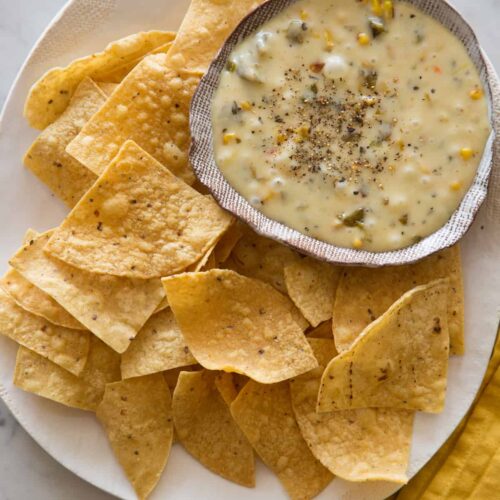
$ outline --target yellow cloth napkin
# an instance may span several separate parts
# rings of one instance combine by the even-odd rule
[[[393,497],[398,500],[441,500],[448,499],[459,500],[464,499],[491,500],[500,498],[500,341],[498,337],[496,345],[481,387],[475,400],[469,411],[452,435],[436,454],[420,471],[413,479]]]

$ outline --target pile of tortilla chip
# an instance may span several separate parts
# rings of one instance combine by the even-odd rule
[[[212,198],[192,187],[195,177],[188,163],[190,100],[200,78],[222,43],[243,16],[260,2],[255,0],[193,0],[178,34],[156,31],[135,34],[106,46],[103,51],[50,71],[31,88],[24,113],[32,126],[43,130],[26,154],[25,165],[72,209],[60,226],[40,234],[30,229],[0,283],[0,333],[19,344],[13,383],[19,388],[75,409],[94,412],[106,431],[112,449],[140,499],[148,498],[166,466],[174,440],[212,472],[245,487],[255,487],[255,455],[276,474],[291,499],[311,499],[336,478],[357,482],[384,480],[405,484],[415,411],[440,413],[445,402],[448,356],[464,353],[463,294],[459,248],[451,248],[411,266],[378,269],[337,267],[306,257],[258,235],[220,208]]]

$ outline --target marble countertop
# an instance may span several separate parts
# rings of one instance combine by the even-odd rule
[[[113,497],[103,493],[75,476],[60,465],[42,450],[17,423],[0,399],[0,500],[67,500],[111,500]],[[13,79],[27,54],[45,27],[64,4],[66,0],[21,0],[15,3],[8,0],[0,0],[0,59],[2,66],[0,85],[0,105],[3,103]],[[500,0],[452,0],[452,2],[463,14],[476,31],[482,44],[498,71],[500,71],[500,32],[497,25],[500,18]]]

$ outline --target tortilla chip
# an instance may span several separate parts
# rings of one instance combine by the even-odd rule
[[[235,420],[262,460],[277,476],[292,499],[311,499],[322,491],[330,482],[333,478],[332,474],[317,461],[309,449],[301,434],[293,413],[288,382],[270,385],[263,385],[250,380],[245,386],[231,405],[231,412]]]
[[[317,364],[306,338],[290,313],[289,299],[265,283],[241,276],[232,271],[217,269],[201,273],[187,273],[163,279],[170,305],[193,356],[207,369],[242,373],[262,383],[272,383],[287,379],[314,368]]]
[[[184,339],[171,310],[167,309],[151,317],[140,331],[127,350],[122,354],[121,370],[123,379],[155,373],[197,363],[191,354]]]
[[[42,130],[55,121],[65,110],[78,84],[87,77],[101,81],[108,81],[107,76],[117,70],[128,66],[130,72],[138,58],[175,38],[175,33],[159,31],[150,31],[137,33],[111,43],[101,52],[77,59],[64,68],[54,68],[50,70],[37,81],[31,89],[25,104],[24,115],[32,127]]]
[[[155,487],[160,478],[169,456],[173,437],[172,405],[170,391],[162,375],[155,374],[106,385],[104,397],[97,410],[97,416],[105,428],[114,453],[132,484],[139,499],[145,499]]]
[[[22,347],[19,348],[16,363],[14,378],[14,384],[24,390],[68,406],[90,411],[95,411],[103,397],[106,384],[120,380],[120,356],[108,347],[95,336],[91,336],[89,353],[87,362],[83,371],[78,377],[34,352]]]
[[[164,293],[160,280],[142,280],[95,274],[80,270],[46,254],[43,250],[52,233],[48,232],[41,235],[16,253],[9,263],[28,280],[56,300],[59,304],[108,345],[119,352],[124,352],[132,340],[162,300]]]
[[[246,14],[261,2],[253,0],[241,0],[235,9],[228,0],[197,0],[192,2],[178,34],[168,54],[158,54],[145,57],[123,81],[120,88],[87,125],[68,148],[68,153],[99,175],[112,159],[124,142],[131,139],[182,179],[191,184],[195,179],[193,171],[188,164],[189,132],[188,122],[190,101],[202,75],[226,38]]]
[[[331,339],[309,339],[310,344],[319,363],[319,367],[290,381],[292,403],[298,425],[311,451],[318,460],[335,475],[349,481],[385,480],[400,483],[407,483],[406,471],[408,464],[412,433],[413,412],[403,410],[381,409],[365,409],[338,411],[320,414],[316,413],[317,396],[323,371],[333,357],[337,354],[332,337]]]
[[[230,405],[238,395],[239,391],[235,383],[234,376],[236,374],[224,372],[217,372],[214,382],[215,386],[219,392],[226,404]]]
[[[80,83],[66,109],[57,119],[40,134],[25,155],[24,164],[30,170],[56,194],[61,199],[72,208],[84,194],[93,184],[97,178],[95,174],[75,159],[66,153],[65,148],[79,132],[83,126],[102,105],[106,99],[105,93],[90,79],[86,78]]]
[[[172,41],[170,41],[157,47],[147,53],[142,55],[136,59],[131,63],[116,69],[115,71],[111,72],[106,75],[106,80],[110,82],[116,82],[108,85],[114,85],[115,88],[118,87],[120,82],[127,76],[130,71],[146,57],[150,55],[162,53],[166,54],[170,49],[172,45]]]
[[[330,320],[322,323],[318,326],[312,330],[306,333],[309,338],[314,338],[333,339],[332,330],[332,321]]]
[[[252,447],[234,421],[232,417],[228,406],[215,386],[215,373],[203,370],[198,372],[181,372],[173,396],[173,413],[175,427],[178,439],[190,454],[206,467],[217,474],[238,484],[249,487],[255,487],[255,469],[254,456]]]
[[[248,227],[244,227],[244,233],[232,251],[231,257],[226,263],[224,267],[231,269],[245,276],[258,279],[270,284],[282,293],[287,293],[284,277],[284,267],[299,260],[300,256],[296,252],[285,246],[270,239],[258,235]]]
[[[205,253],[198,262],[194,263],[187,267],[186,272],[197,272],[203,270],[205,270],[206,267],[209,263],[209,261],[212,262],[212,258],[215,247],[215,245],[212,245]]]
[[[96,183],[84,196],[53,235],[44,250],[73,266],[92,272],[145,279],[171,275],[181,271],[201,258],[206,251],[219,239],[232,222],[232,217],[218,206],[215,201],[201,195],[176,177],[132,141],[127,141],[116,157]]]
[[[51,297],[28,281],[17,271],[13,269],[9,269],[5,275],[0,280],[0,286],[9,296],[13,298],[18,305],[27,311],[35,315],[43,317],[53,324],[73,329],[87,329],[72,316]]]
[[[306,257],[289,264],[284,267],[284,272],[285,282],[288,294],[292,300],[304,316],[313,327],[317,326],[322,322],[331,319],[336,291],[342,268],[307,257]]]
[[[243,231],[242,226],[239,222],[236,222],[230,226],[230,227],[215,246],[214,252],[216,265],[220,265],[220,264],[225,262],[229,257],[234,248],[243,235]]]
[[[165,296],[158,305],[153,314],[156,314],[162,311],[163,311],[169,307],[168,300],[166,296]]]
[[[104,94],[108,97],[109,97],[114,91],[120,85],[116,83],[100,82],[95,82],[96,84]]]
[[[225,40],[244,17],[261,4],[263,0],[239,0],[236,5],[230,0],[192,0],[187,13],[182,23],[169,55],[172,60],[172,64],[180,68],[196,71],[205,72]]]
[[[188,163],[188,150],[190,142],[189,127],[189,109],[191,98],[202,75],[198,73],[172,70],[169,65],[169,57],[165,54],[158,54],[145,57],[124,80],[105,104],[83,128],[79,135],[68,145],[67,152],[98,175],[102,173],[127,140],[132,140],[175,174],[191,185],[196,177]]]
[[[448,324],[450,335],[450,354],[464,354],[464,300],[459,246],[456,245],[412,265],[374,268],[350,267],[344,269],[337,291],[333,314],[333,332],[337,349],[340,351],[347,350],[364,328],[382,314],[407,291],[415,287],[440,278],[448,278],[450,282],[448,302]]]
[[[89,332],[70,329],[52,324],[44,318],[32,314],[18,306],[14,300],[0,289],[0,334],[10,338],[19,344],[33,351],[55,363],[72,373],[78,376],[83,370],[86,362],[89,349]]]
[[[198,371],[202,369],[201,365],[195,363],[195,365],[176,368],[163,372],[164,377],[171,392],[173,393],[177,384],[178,378],[181,372],[187,372]]]
[[[447,321],[447,298],[449,284],[444,280],[438,280],[407,292],[380,317],[365,329],[350,348],[332,360],[323,373],[317,407],[319,412],[349,409],[378,407],[383,408],[413,409],[437,414],[443,410],[447,381],[447,371],[449,351],[449,337]]]

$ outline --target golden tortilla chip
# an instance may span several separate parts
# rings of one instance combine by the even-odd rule
[[[232,217],[218,206],[216,202],[200,194],[176,177],[132,141],[127,141],[116,157],[96,183],[84,196],[67,217],[60,227],[55,230],[45,249],[50,254],[74,266],[91,272],[145,279],[171,275],[181,271],[201,258],[206,251],[219,239],[232,222]]]
[[[163,311],[169,307],[168,300],[166,296],[165,296],[158,305],[153,314],[156,314],[162,311]]]
[[[319,367],[290,381],[292,403],[298,425],[311,451],[318,460],[335,475],[349,481],[385,480],[400,483],[407,483],[406,471],[408,464],[412,433],[413,411],[371,408],[354,410],[335,411],[328,413],[316,414],[316,404],[322,373],[332,358],[337,354],[332,337],[331,339],[309,339],[310,344],[319,363]]]
[[[163,372],[164,377],[171,392],[173,393],[177,384],[178,378],[181,372],[187,372],[198,371],[202,369],[201,365],[195,364],[196,365],[181,367],[169,370]]]
[[[67,152],[99,176],[112,160],[127,140],[132,140],[175,174],[191,185],[196,177],[188,163],[188,150],[190,142],[189,127],[189,108],[191,99],[202,75],[198,73],[174,70],[170,68],[168,54],[149,55],[135,67],[96,114],[83,128],[80,133],[67,147]]]
[[[103,82],[95,82],[95,83],[108,98],[120,84],[115,83]]]
[[[147,498],[158,482],[168,459],[173,439],[173,426],[171,397],[169,389],[161,373],[107,384],[104,397],[97,410],[97,416],[105,428],[112,448],[140,500]]]
[[[208,369],[242,373],[262,383],[272,383],[287,379],[314,368],[317,364],[306,338],[290,313],[289,299],[265,283],[241,276],[231,270],[216,270],[200,273],[187,273],[163,279],[170,305],[191,352],[201,365]]]
[[[248,12],[260,3],[254,0],[241,0],[236,7],[232,7],[229,0],[197,0],[192,2],[178,34],[168,54],[159,54],[148,56],[125,78],[120,87],[69,146],[68,153],[99,175],[110,162],[124,142],[131,139],[182,179],[191,184],[195,181],[194,173],[188,163],[188,150],[190,141],[188,124],[190,101],[202,75],[225,39]]]
[[[450,283],[448,301],[448,324],[450,335],[450,354],[464,354],[464,300],[459,246],[457,245],[427,258],[413,265],[372,268],[352,267],[344,268],[337,291],[333,314],[333,334],[338,351],[347,350],[364,328],[382,314],[408,290],[436,279],[448,278]]]
[[[18,306],[14,300],[0,289],[0,334],[10,338],[19,344],[33,351],[59,365],[73,374],[78,375],[83,371],[86,362],[89,349],[90,336],[88,331],[75,330],[52,324],[44,318],[32,314]]]
[[[142,280],[95,274],[80,270],[46,254],[43,250],[52,233],[48,232],[41,235],[19,250],[10,261],[11,265],[28,280],[53,298],[93,333],[116,351],[123,352],[127,349],[131,341],[154,311],[165,295],[160,280]]]
[[[245,276],[258,279],[270,284],[282,293],[287,293],[284,277],[284,267],[299,260],[300,256],[296,252],[285,246],[270,239],[258,235],[248,227],[246,225],[243,229],[244,233],[232,251],[231,258],[226,262],[224,267],[231,269]]]
[[[342,268],[307,257],[284,266],[284,272],[285,282],[288,294],[292,300],[310,324],[314,327],[325,321],[331,319],[336,291]]]
[[[167,309],[151,317],[137,335],[127,350],[122,354],[121,371],[124,379],[155,373],[179,367],[196,364],[196,361],[191,354],[184,339],[171,310]]]
[[[205,270],[206,266],[210,264],[212,262],[212,258],[215,247],[215,245],[212,245],[205,253],[198,262],[194,263],[187,267],[185,272],[197,272],[203,270]]]
[[[264,0],[238,0],[237,5],[231,0],[192,0],[187,13],[182,23],[169,55],[172,60],[172,64],[180,68],[196,71],[205,72],[225,40],[244,17],[261,4]]]
[[[114,71],[106,74],[106,82],[117,82],[108,84],[104,83],[104,85],[113,85],[114,89],[118,87],[120,82],[127,76],[130,71],[146,57],[150,55],[162,53],[166,54],[170,49],[172,45],[172,41],[170,41],[157,47],[147,53],[142,55],[133,61],[133,62],[126,65],[118,68]],[[110,96],[111,92],[105,92]],[[176,34],[173,32],[172,36]]]
[[[311,499],[321,492],[333,479],[333,475],[313,456],[301,434],[293,413],[288,381],[270,385],[263,385],[250,380],[245,386],[231,405],[231,412],[235,420],[262,460],[278,477],[290,497],[297,500]]]
[[[226,403],[229,406],[236,398],[241,388],[237,388],[234,378],[235,374],[231,373],[223,372],[218,372],[215,377],[214,382],[215,386]]]
[[[190,454],[210,470],[223,477],[238,484],[249,487],[255,487],[255,467],[253,449],[233,419],[228,406],[215,386],[215,373],[204,370],[197,372],[181,372],[173,396],[173,413],[176,432],[179,440]]]
[[[110,81],[106,77],[117,70],[128,66],[128,72],[140,57],[175,38],[175,33],[159,31],[151,31],[137,33],[111,43],[101,52],[77,59],[64,68],[54,68],[50,70],[37,81],[31,89],[25,104],[24,115],[33,128],[44,129],[58,118],[66,108],[75,90],[81,81],[87,77],[101,81]]]
[[[443,279],[416,288],[406,293],[381,316],[364,330],[351,347],[332,360],[323,373],[317,407],[319,412],[324,412],[345,409],[370,408],[375,407],[384,408],[413,409],[437,414],[443,410],[447,381],[447,371],[449,352],[449,337],[447,321],[447,309],[448,283]]]
[[[72,208],[84,194],[93,184],[97,178],[95,174],[75,159],[66,153],[65,148],[79,132],[83,126],[102,105],[106,99],[105,93],[91,79],[85,78],[79,85],[64,112],[49,126],[40,134],[25,155],[23,164],[43,182],[61,199]]]
[[[333,339],[332,328],[332,321],[330,320],[322,323],[318,326],[310,331],[306,333],[309,338],[316,338]]]
[[[229,257],[234,248],[243,235],[242,223],[236,222],[232,224],[216,245],[214,251],[216,265],[218,265],[225,262]]]
[[[73,329],[87,329],[72,316],[51,297],[28,281],[17,271],[13,269],[9,269],[5,275],[0,280],[0,286],[8,295],[14,299],[17,304],[27,311],[31,313],[44,318],[56,325],[62,326]]]
[[[68,406],[90,411],[95,411],[103,397],[106,384],[120,380],[120,356],[102,342],[96,336],[91,336],[89,353],[87,362],[83,371],[78,377],[34,352],[22,347],[19,348],[16,363],[14,378],[14,384],[24,390]]]

